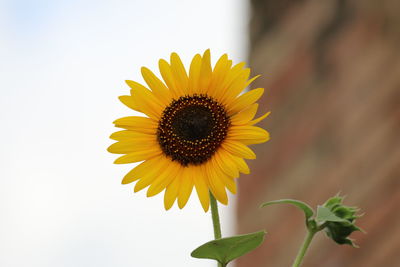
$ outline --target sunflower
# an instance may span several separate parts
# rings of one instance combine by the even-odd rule
[[[108,148],[109,152],[123,155],[115,160],[116,164],[142,162],[123,177],[122,185],[137,181],[134,188],[135,193],[149,186],[146,196],[151,197],[165,190],[164,205],[166,210],[170,209],[176,200],[180,209],[185,206],[194,187],[203,208],[206,212],[210,204],[209,191],[221,203],[226,205],[228,201],[226,189],[235,195],[236,191],[236,180],[240,173],[249,174],[249,168],[244,159],[255,159],[257,155],[247,146],[269,141],[269,132],[254,125],[267,117],[269,112],[254,120],[259,105],[255,103],[262,95],[265,89],[259,88],[241,94],[249,84],[259,76],[249,79],[250,69],[245,67],[245,62],[233,66],[226,54],[220,57],[213,69],[210,65],[210,51],[206,50],[203,55],[196,54],[191,62],[188,74],[179,56],[175,53],[171,54],[170,63],[162,59],[158,62],[163,81],[147,68],[142,66],[141,73],[148,87],[133,81],[125,81],[131,89],[130,94],[118,97],[122,103],[134,110],[142,113],[146,116],[131,116],[118,119],[114,122],[115,126],[124,130],[113,133],[110,138],[117,141]]]

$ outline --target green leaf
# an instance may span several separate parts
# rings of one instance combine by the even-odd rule
[[[349,222],[348,220],[341,218],[337,216],[328,208],[324,206],[318,206],[317,211],[316,221],[320,223],[329,222]]]
[[[301,201],[290,199],[280,199],[282,200],[277,200],[264,203],[260,206],[262,207],[260,208],[275,204],[282,204],[282,203],[286,204],[290,204],[294,205],[299,208],[304,212],[306,219],[307,220],[313,216],[314,215],[314,211],[313,210],[310,206],[305,203]]]
[[[201,258],[212,259],[216,260],[225,266],[226,264],[235,259],[255,249],[263,243],[266,232],[264,231],[259,231],[259,232],[248,234],[219,239],[208,242],[202,245],[196,249],[190,255],[195,258]]]

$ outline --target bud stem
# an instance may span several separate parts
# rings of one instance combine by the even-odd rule
[[[306,236],[300,249],[292,266],[293,267],[299,267],[301,264],[309,246],[316,232],[314,231],[308,230],[307,236]]]

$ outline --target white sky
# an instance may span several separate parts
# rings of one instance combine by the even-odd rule
[[[113,142],[107,138],[115,130],[111,124],[114,119],[133,114],[118,101],[117,96],[130,92],[124,80],[129,79],[141,81],[140,67],[144,65],[155,70],[159,58],[168,58],[172,51],[178,52],[187,65],[194,54],[210,48],[215,59],[227,51],[235,63],[245,59],[247,40],[248,6],[246,0],[207,0],[199,1],[177,0],[141,1],[90,1],[0,0],[0,137],[3,143],[0,152],[0,267],[103,267],[216,266],[213,261],[192,259],[189,254],[193,249],[212,238],[211,214],[203,212],[194,193],[185,209],[179,210],[176,206],[169,212],[163,210],[163,194],[147,199],[144,191],[133,195],[133,185],[120,185],[121,178],[133,166],[112,164],[116,156],[106,152],[106,148]],[[234,225],[233,208],[222,208],[223,234],[231,234]]]

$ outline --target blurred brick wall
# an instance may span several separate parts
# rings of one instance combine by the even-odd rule
[[[268,143],[254,147],[259,159],[250,162],[252,174],[239,180],[239,194],[237,222],[237,232],[244,233],[265,228],[269,232],[263,245],[257,250],[237,261],[237,267],[290,266],[305,234],[305,230],[302,213],[291,206],[284,205],[258,209],[259,203],[280,198],[291,198],[303,200],[314,207],[339,191],[346,196],[345,204],[358,205],[366,215],[359,220],[359,225],[366,230],[367,234],[356,233],[352,235],[360,245],[359,249],[337,245],[322,233],[318,235],[312,244],[303,266],[350,267],[400,266],[400,50],[400,0],[361,0],[355,1],[333,0],[252,0],[250,63],[254,74],[262,74],[253,87],[265,87],[267,93],[262,100],[265,109],[271,110],[273,114],[261,125],[271,132],[272,139]]]

